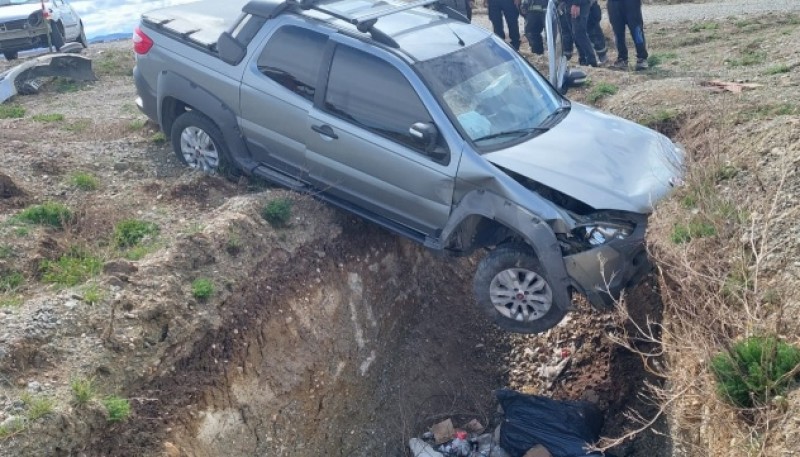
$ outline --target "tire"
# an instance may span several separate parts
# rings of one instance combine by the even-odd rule
[[[204,115],[196,111],[189,111],[180,115],[173,124],[170,134],[171,142],[175,153],[180,161],[187,166],[211,174],[218,173],[230,178],[239,176],[240,172],[232,163],[228,149],[223,139],[222,133],[215,123]]]
[[[3,54],[6,60],[9,61],[14,60],[18,58],[18,51],[4,51]]]
[[[500,327],[508,331],[520,333],[541,333],[551,328],[562,320],[570,307],[571,303],[558,303],[555,298],[563,294],[554,294],[546,273],[530,248],[524,244],[510,244],[500,246],[488,254],[479,264],[474,278],[473,287],[478,304],[487,315]]]
[[[81,21],[80,26],[80,33],[78,38],[76,42],[80,43],[84,49],[88,48],[88,41],[85,34],[85,29],[83,24]]]
[[[58,52],[64,46],[65,42],[64,34],[61,27],[59,23],[50,22],[50,27],[51,31],[50,36],[50,43]]]

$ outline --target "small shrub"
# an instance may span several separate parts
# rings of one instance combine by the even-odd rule
[[[690,31],[695,32],[699,32],[705,30],[715,30],[719,29],[719,24],[715,22],[707,21],[703,21],[705,22],[700,22],[693,25],[690,29]]]
[[[767,58],[766,52],[746,49],[741,53],[739,58],[731,59],[727,61],[730,66],[738,67],[739,66],[751,66],[760,64],[765,62]]]
[[[717,381],[717,390],[722,397],[736,406],[744,408],[767,404],[773,396],[783,394],[798,376],[788,376],[800,363],[800,349],[772,336],[763,337],[752,337],[739,341],[728,351],[717,354],[711,359],[711,369]]]
[[[140,260],[150,253],[154,251],[156,247],[152,245],[138,245],[133,247],[126,250],[123,255],[126,259],[134,261]]]
[[[605,97],[613,95],[619,91],[618,86],[609,83],[601,82],[592,88],[590,92],[587,96],[587,101],[593,104]]]
[[[165,134],[164,133],[159,131],[159,132],[154,133],[151,137],[151,142],[155,143],[156,144],[161,144],[165,143],[167,139]]]
[[[724,164],[716,171],[714,177],[716,182],[718,183],[726,181],[732,179],[738,175],[739,170],[736,166],[729,164]]]
[[[0,104],[0,119],[4,119],[23,118],[26,112],[24,108],[18,105],[8,105]]]
[[[57,93],[72,93],[80,91],[81,87],[78,82],[68,78],[58,77],[51,83]]]
[[[674,52],[664,52],[662,53],[655,53],[651,54],[648,58],[648,63],[650,67],[655,67],[665,62],[677,59],[678,55]]]
[[[11,297],[5,297],[0,296],[0,309],[9,308],[17,308],[22,305],[23,301],[21,297],[17,296]]]
[[[243,244],[239,236],[235,233],[231,233],[226,243],[226,252],[231,255],[234,256],[238,255],[241,251]]]
[[[102,262],[99,258],[77,249],[72,249],[71,251],[63,255],[57,260],[45,260],[40,263],[40,270],[42,273],[42,281],[67,287],[71,287],[79,284],[99,274],[102,268]]]
[[[28,223],[40,225],[47,225],[58,228],[62,228],[64,224],[72,219],[73,215],[70,209],[63,204],[52,202],[32,206],[25,209],[17,216],[17,219]]]
[[[25,237],[29,235],[29,229],[26,227],[16,227],[13,232],[16,237]]]
[[[773,75],[787,73],[791,71],[791,67],[785,64],[780,64],[768,68],[765,70],[765,74],[768,75]]]
[[[52,113],[48,114],[38,114],[33,116],[32,119],[37,122],[48,123],[60,122],[64,120],[64,115],[57,113]]]
[[[120,422],[126,420],[130,415],[130,404],[129,400],[114,395],[104,399],[103,404],[108,414],[108,422]]]
[[[99,181],[96,177],[89,173],[83,172],[79,172],[72,175],[70,180],[73,186],[81,190],[86,191],[92,191],[97,189],[99,185]]]
[[[78,378],[70,381],[70,385],[73,399],[73,404],[80,406],[86,404],[94,398],[95,392],[94,384],[92,379]]]
[[[138,245],[141,241],[147,237],[151,237],[159,233],[160,230],[158,225],[154,223],[133,219],[127,219],[116,224],[114,231],[114,243],[119,248],[128,248]]]
[[[675,244],[681,244],[686,243],[694,239],[713,236],[717,233],[715,226],[707,222],[695,219],[686,224],[677,224],[674,226],[671,238]]]
[[[13,247],[9,245],[0,245],[0,259],[6,259],[14,257],[15,255]]]
[[[25,426],[24,420],[21,418],[17,418],[9,422],[4,425],[0,425],[0,439],[8,437],[19,431],[23,430]]]
[[[136,119],[132,121],[131,121],[129,125],[129,129],[132,131],[136,131],[141,130],[145,127],[146,123],[146,121],[142,119]]]
[[[10,271],[12,272],[0,273],[0,292],[5,293],[13,292],[18,288],[24,283],[24,277],[22,273],[18,271]]]
[[[44,396],[38,396],[34,397],[29,395],[22,398],[23,402],[27,405],[27,418],[31,421],[35,421],[52,413],[54,408],[54,402],[52,398]]]
[[[286,227],[291,219],[292,206],[293,206],[292,202],[286,198],[277,198],[267,203],[262,211],[262,217],[272,226],[277,228]]]
[[[192,282],[192,294],[196,299],[201,300],[206,300],[213,294],[214,290],[214,284],[209,279],[203,278],[199,278]]]
[[[83,291],[83,300],[87,303],[91,305],[97,304],[104,298],[105,294],[103,290],[99,288],[98,284],[92,284]]]

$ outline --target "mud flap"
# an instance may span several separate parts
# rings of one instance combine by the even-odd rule
[[[92,59],[78,55],[58,53],[60,54],[49,54],[32,59],[12,68],[4,73],[0,73],[0,103],[4,102],[15,95],[27,82],[44,77],[62,77],[78,81],[93,81],[97,79],[92,68]]]

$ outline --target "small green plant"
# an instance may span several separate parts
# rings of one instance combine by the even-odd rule
[[[611,96],[617,93],[619,89],[616,85],[604,82],[600,82],[592,88],[587,97],[587,101],[593,104],[603,98],[607,96]]]
[[[705,21],[694,24],[690,29],[691,32],[698,32],[706,30],[715,30],[719,29],[719,24],[715,22],[711,21]]]
[[[135,119],[129,123],[129,129],[132,131],[136,131],[141,130],[145,127],[146,123],[146,121],[142,119]]]
[[[84,289],[83,294],[83,301],[91,305],[99,303],[105,296],[105,293],[95,282]]]
[[[123,254],[126,259],[134,261],[140,260],[150,253],[155,251],[156,246],[149,244],[147,245],[138,245],[128,249]]]
[[[80,91],[81,87],[78,82],[74,81],[74,80],[62,77],[58,77],[53,81],[52,85],[57,93],[72,93]]]
[[[63,114],[55,113],[51,113],[49,114],[38,114],[33,116],[32,119],[35,121],[43,123],[47,123],[62,122],[65,118]]]
[[[86,131],[91,124],[90,120],[84,119],[79,119],[81,120],[74,121],[66,124],[61,127],[64,130],[75,133],[80,133]]]
[[[108,414],[108,422],[120,422],[126,420],[130,415],[131,409],[129,400],[115,395],[105,398],[102,402]]]
[[[13,232],[16,237],[24,237],[28,236],[30,232],[28,228],[26,227],[16,227]]]
[[[0,105],[0,119],[4,119],[23,118],[26,112],[24,108],[18,105]]]
[[[673,227],[673,231],[671,237],[672,241],[676,244],[682,244],[687,243],[693,239],[715,236],[717,232],[714,225],[698,219],[694,219],[687,224],[677,224]]]
[[[240,253],[242,248],[243,244],[240,237],[235,233],[231,233],[226,243],[226,250],[230,255],[234,256]]]
[[[93,379],[77,378],[70,381],[70,385],[72,393],[72,403],[78,406],[85,405],[95,397],[95,389]]]
[[[29,421],[35,421],[52,413],[54,409],[55,402],[52,398],[45,396],[32,396],[27,394],[22,397],[22,401],[27,405],[27,417]]]
[[[159,131],[153,134],[150,139],[153,143],[157,144],[161,144],[165,143],[167,139],[165,134],[164,133]]]
[[[11,272],[0,273],[0,292],[5,293],[13,292],[23,284],[25,279],[22,273],[18,271],[9,271]]]
[[[198,278],[192,282],[192,294],[196,299],[201,300],[206,300],[213,294],[214,290],[214,285],[212,281],[208,279],[204,278]]]
[[[25,427],[24,419],[17,417],[16,419],[12,420],[7,423],[0,425],[0,439],[6,438],[18,432],[23,430]]]
[[[711,369],[717,381],[717,389],[722,398],[741,408],[746,408],[767,404],[773,396],[783,394],[786,390],[798,377],[796,373],[791,374],[800,363],[800,349],[773,336],[755,336],[736,342],[729,350],[715,355],[711,361]]]
[[[714,177],[716,182],[718,183],[726,181],[732,179],[738,175],[739,169],[735,166],[731,164],[724,164],[716,171]]]
[[[697,197],[693,194],[690,193],[683,196],[680,200],[682,206],[687,209],[695,209],[698,205]]]
[[[791,71],[791,67],[788,65],[784,64],[780,64],[778,65],[772,66],[766,69],[764,73],[767,75],[775,75],[780,74],[787,73]]]
[[[671,61],[677,59],[678,55],[674,52],[662,52],[660,53],[655,53],[651,54],[648,58],[648,63],[650,67],[654,67],[658,66],[667,61]]]
[[[9,245],[0,245],[0,259],[6,259],[14,257],[15,255],[13,247]]]
[[[105,52],[98,58],[93,61],[93,66],[98,76],[132,76],[132,72],[134,64],[134,60],[129,52],[122,50],[114,50],[113,49]]]
[[[288,226],[291,217],[293,204],[288,198],[276,198],[265,205],[262,211],[262,216],[272,227],[280,228]]]
[[[45,260],[40,263],[40,270],[42,273],[42,281],[45,282],[67,287],[71,287],[79,284],[99,274],[102,268],[102,260],[80,249],[75,248],[63,255],[57,260]]]
[[[99,182],[97,178],[93,175],[89,173],[85,172],[77,172],[71,176],[70,180],[73,186],[81,190],[86,191],[91,191],[96,190],[99,186]]]
[[[760,64],[765,62],[767,57],[766,52],[756,50],[746,49],[740,53],[740,57],[738,58],[731,59],[727,61],[729,65],[734,67],[745,66],[751,66]]]
[[[114,230],[114,244],[119,248],[130,248],[138,245],[147,237],[152,237],[158,234],[160,230],[159,226],[152,222],[143,221],[135,219],[128,219],[117,223]]]
[[[21,306],[23,302],[22,298],[18,296],[4,297],[0,296],[0,309],[17,308]]]
[[[58,228],[62,228],[65,223],[70,221],[73,217],[72,211],[63,204],[52,202],[32,206],[25,209],[17,215],[17,219],[24,222],[40,225],[46,225]]]

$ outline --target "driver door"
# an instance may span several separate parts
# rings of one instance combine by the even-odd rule
[[[552,85],[560,91],[565,92],[570,82],[569,77],[570,73],[567,60],[564,55],[558,8],[556,0],[549,0],[546,13],[545,27],[548,52],[549,68],[548,78]]]

